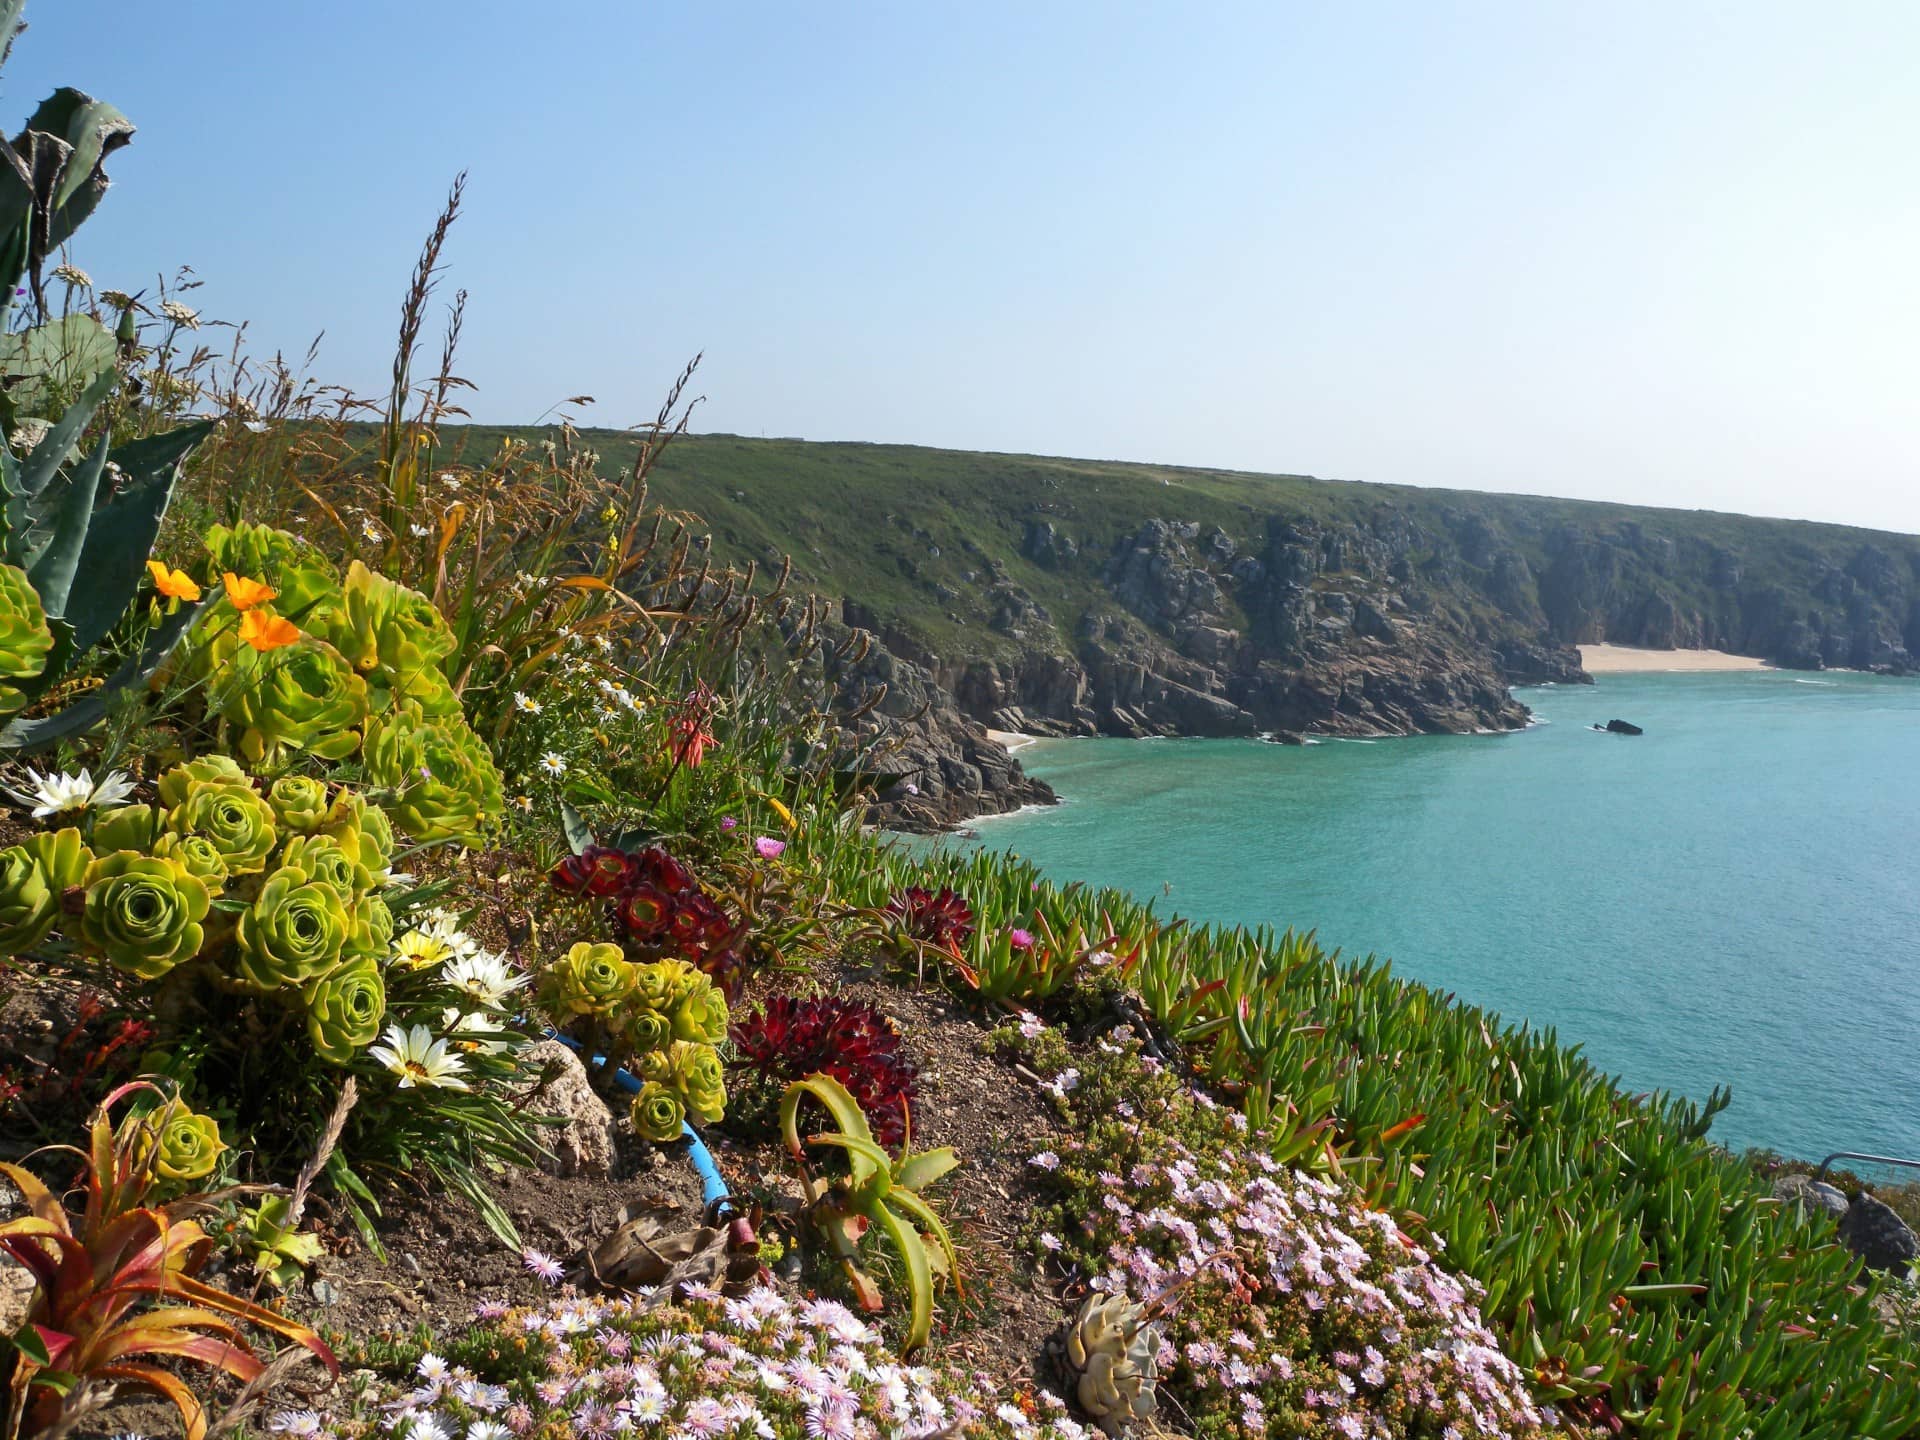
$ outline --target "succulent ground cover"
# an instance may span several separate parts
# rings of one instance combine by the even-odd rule
[[[229,367],[189,341],[200,319],[175,293],[138,300],[66,267],[67,310],[114,337],[74,387],[20,370],[0,392],[4,513],[46,519],[31,565],[0,566],[0,786],[0,1143],[17,1195],[0,1196],[0,1245],[32,1281],[4,1326],[10,1424],[26,1433],[261,1425],[275,1434],[477,1440],[533,1435],[1082,1437],[1092,1428],[1341,1437],[1584,1434],[1893,1437],[1920,1431],[1914,1341],[1878,1318],[1883,1289],[1707,1141],[1714,1107],[1620,1094],[1572,1051],[1288,934],[1192,929],[1122,895],[1056,886],[1013,857],[904,850],[862,823],[887,759],[821,704],[830,640],[784,568],[720,567],[692,525],[649,501],[648,474],[685,425],[682,375],[625,473],[610,475],[569,426],[478,458],[449,450],[457,315],[434,374],[413,377],[457,184],[408,292],[393,387],[372,433],[336,421],[355,410],[279,371]],[[608,1174],[549,1175],[539,1041],[567,1040],[612,1141]],[[80,618],[66,566],[92,536],[114,536],[120,613]],[[97,497],[73,452],[155,487],[149,528]],[[10,365],[69,334],[34,267]],[[732,1191],[727,1211],[707,1211],[689,1159],[691,1125]],[[111,113],[54,108],[40,122],[121,135]],[[128,1404],[142,1384],[173,1410]]]

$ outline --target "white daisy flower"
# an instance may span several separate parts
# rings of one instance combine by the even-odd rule
[[[8,788],[6,793],[19,804],[30,808],[34,818],[43,819],[70,811],[113,808],[127,804],[135,785],[123,772],[107,772],[97,783],[92,779],[89,769],[83,768],[77,775],[42,773],[29,768],[30,788],[19,790]]]
[[[549,751],[544,754],[539,762],[540,768],[546,773],[553,776],[562,776],[567,772],[568,766],[566,759],[556,752]]]
[[[497,1008],[505,998],[528,983],[528,977],[523,973],[516,973],[499,955],[481,951],[457,960],[443,968],[441,979],[450,986],[462,991],[490,1008]]]
[[[409,1031],[394,1023],[388,1026],[382,1038],[385,1043],[370,1047],[369,1055],[398,1077],[398,1088],[442,1088],[466,1090],[470,1087],[462,1077],[465,1063],[457,1056],[450,1054],[446,1040],[436,1040],[426,1025],[415,1025]]]

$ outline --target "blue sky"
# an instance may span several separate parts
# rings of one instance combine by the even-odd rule
[[[336,0],[324,6],[38,0],[3,84],[12,124],[59,82],[111,99],[142,127],[74,255],[101,283],[130,288],[185,262],[207,282],[197,297],[208,315],[247,320],[255,347],[300,350],[321,330],[324,376],[377,389],[412,257],[454,172],[470,171],[469,209],[449,248],[449,282],[472,292],[463,362],[480,419],[533,421],[568,394],[597,395],[586,422],[628,425],[650,414],[679,364],[702,349],[700,428],[1173,462],[1742,510],[1920,530],[1920,241],[1919,6],[1692,3],[795,5]]]

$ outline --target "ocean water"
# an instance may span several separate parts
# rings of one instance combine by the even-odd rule
[[[1326,945],[1393,959],[1397,971],[1519,1020],[1552,1026],[1633,1091],[1660,1088],[1703,1099],[1716,1084],[1731,1084],[1734,1104],[1714,1124],[1715,1139],[1814,1158],[1842,1148],[1920,1158],[1920,679],[1764,673],[1604,676],[1592,687],[1540,687],[1518,692],[1540,721],[1526,732],[1281,746],[1252,741],[1086,739],[1035,743],[1021,758],[1065,797],[1063,806],[980,823],[977,843],[1019,851],[1055,877],[1122,887],[1193,918],[1316,929]],[[1596,734],[1587,726],[1617,716],[1645,726],[1641,738]]]

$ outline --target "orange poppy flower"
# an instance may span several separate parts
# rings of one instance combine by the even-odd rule
[[[168,568],[162,561],[150,559],[146,562],[156,588],[162,596],[194,602],[201,598],[201,588],[194,580],[182,571]]]
[[[237,611],[246,612],[277,597],[277,591],[262,582],[237,575],[233,572],[224,572],[223,579],[226,595]]]
[[[291,621],[262,610],[249,610],[241,616],[240,638],[261,653],[266,653],[292,643],[300,638],[300,631]]]

